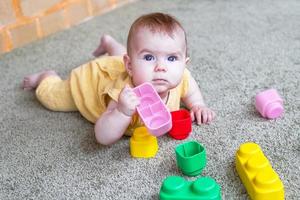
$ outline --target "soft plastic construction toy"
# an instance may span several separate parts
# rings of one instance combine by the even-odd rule
[[[284,187],[278,175],[272,168],[268,160],[264,155],[261,149],[258,144],[252,143],[246,143],[242,144],[236,154],[236,168],[241,180],[245,186],[247,191],[250,196],[252,200],[284,200]]]
[[[142,120],[149,131],[152,135],[158,136],[162,135],[166,133],[170,130],[172,126],[171,115],[169,111],[153,87],[150,83],[145,83],[138,86],[133,89],[135,93],[140,99],[140,104],[137,108],[137,110]]]
[[[192,123],[190,114],[187,110],[183,109],[180,110],[171,112],[172,122],[172,127],[170,131],[169,130],[169,135],[173,138],[178,140],[182,140],[188,137],[192,130]]]
[[[206,166],[206,151],[204,147],[199,143],[195,141],[191,141],[184,143],[177,146],[175,150],[177,162],[178,167],[182,170],[183,174],[187,175],[188,176],[196,176],[200,174],[205,166]]]
[[[202,177],[192,182],[187,181],[181,177],[177,176],[169,176],[164,180],[160,190],[160,192],[159,196],[160,200],[220,200],[221,198],[221,192],[220,187],[214,180],[209,177]]]
[[[152,135],[149,134],[146,128],[147,127],[139,127],[135,129],[131,138],[130,139],[130,152],[132,156],[132,157],[143,158],[147,158],[154,157],[156,154],[158,150],[158,145],[157,138]]]
[[[282,114],[284,110],[283,105],[283,101],[281,97],[279,95],[277,91],[278,90],[272,89],[268,89],[270,90],[266,90],[257,94],[255,98],[255,103],[256,109],[260,112],[262,116],[266,118],[273,119],[278,117]]]

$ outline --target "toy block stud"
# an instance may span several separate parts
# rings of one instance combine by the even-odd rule
[[[277,173],[273,169],[268,160],[263,153],[259,145],[252,143],[243,143],[240,147],[236,154],[236,168],[242,182],[245,186],[248,193],[252,200],[284,200],[284,187]]]
[[[182,140],[188,137],[192,130],[192,123],[190,114],[187,110],[183,109],[182,109],[180,110],[179,110],[171,112],[172,120],[172,127],[170,131],[169,130],[169,135],[173,138],[177,140]]]
[[[130,152],[132,156],[132,157],[141,158],[147,158],[154,157],[156,154],[158,150],[158,145],[157,138],[152,135],[150,135],[146,128],[147,127],[139,127],[135,129],[131,138],[130,139]]]
[[[221,198],[221,192],[220,187],[212,178],[208,177],[202,177],[192,182],[187,181],[181,177],[177,176],[169,176],[164,180],[160,190],[159,196],[160,200],[220,200]]]
[[[185,143],[184,143],[177,146],[175,150],[177,162],[178,167],[182,170],[183,174],[187,175],[188,176],[196,176],[200,174],[206,165],[206,151],[204,147],[199,143],[195,141],[190,141]]]
[[[278,90],[272,89],[268,89],[270,90],[266,90],[257,94],[255,98],[255,104],[256,108],[260,113],[263,117],[271,119],[277,118],[281,116],[284,110],[283,105],[283,101],[281,97],[279,95],[277,91]]]

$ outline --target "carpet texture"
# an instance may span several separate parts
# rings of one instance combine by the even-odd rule
[[[214,178],[221,186],[223,199],[248,199],[248,195],[237,174],[234,163],[234,156],[240,144],[249,141],[258,143],[285,185],[285,199],[300,199],[300,85],[300,2],[296,0],[210,1],[206,0],[166,1],[149,1],[137,2],[112,11],[73,28],[15,50],[0,57],[0,176],[0,199],[158,199],[159,189],[164,178],[171,175],[178,175],[190,180],[196,179],[183,176],[176,165],[174,148],[184,141],[177,141],[165,136],[159,138],[159,151],[154,159],[132,159],[129,153],[129,138],[125,137],[112,146],[105,147],[96,143],[93,132],[93,126],[77,113],[58,113],[49,111],[43,108],[36,99],[33,92],[25,92],[19,86],[25,75],[47,69],[53,69],[66,78],[71,69],[92,59],[91,53],[96,47],[102,34],[109,33],[125,44],[128,30],[134,19],[142,14],[155,11],[167,12],[175,16],[181,21],[187,32],[189,54],[192,60],[188,66],[202,90],[207,104],[217,112],[217,118],[211,125],[193,126],[193,134],[187,140],[197,140],[206,147],[208,163],[202,174]],[[284,100],[285,113],[282,118],[274,120],[266,120],[259,115],[254,106],[254,97],[256,93],[267,88],[276,88]]]

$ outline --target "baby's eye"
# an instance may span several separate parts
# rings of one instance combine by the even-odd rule
[[[154,56],[150,55],[152,54],[146,54],[148,55],[144,55],[144,59],[147,61],[149,61],[154,60]]]
[[[177,60],[177,57],[175,56],[169,56],[168,58],[168,62],[169,61],[173,62]]]

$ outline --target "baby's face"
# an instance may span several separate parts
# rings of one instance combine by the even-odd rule
[[[172,37],[165,33],[154,33],[146,28],[140,28],[133,38],[131,46],[131,51],[127,62],[125,62],[128,73],[132,76],[133,84],[136,86],[149,81],[160,95],[167,92],[171,89],[176,87],[180,83],[187,60],[186,55],[186,46],[184,32],[179,29],[175,31]]]

